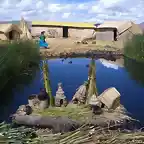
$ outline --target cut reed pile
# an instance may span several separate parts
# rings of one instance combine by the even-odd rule
[[[113,126],[105,128],[98,127],[96,128],[91,127],[83,126],[75,131],[73,132],[67,133],[63,135],[59,134],[51,135],[52,134],[47,135],[43,135],[39,136],[39,142],[43,143],[54,144],[130,144],[137,144],[144,143],[144,132],[141,132],[140,130],[133,132],[124,131],[116,130],[111,130],[109,129],[116,126],[114,124]]]
[[[25,143],[32,144],[140,144],[144,143],[144,132],[142,132],[142,129],[136,131],[136,130],[132,132],[124,130],[119,130],[121,129],[115,130],[111,130],[112,128],[116,126],[117,125],[112,125],[114,126],[104,128],[100,127],[90,127],[86,125],[84,125],[78,129],[72,132],[67,133],[63,134],[60,133],[56,134],[52,134],[49,130],[48,132],[44,134],[40,134],[38,137],[35,129],[23,127],[16,128],[12,128],[11,126],[4,123],[1,123],[0,126],[0,143],[7,144],[9,143],[14,144],[27,144]]]
[[[95,118],[93,117],[91,113],[88,109],[87,107],[73,107],[75,106],[70,104],[69,106],[65,108],[61,108],[49,109],[44,112],[37,112],[40,114],[46,116],[46,115],[53,116],[67,116],[73,119],[75,119],[79,121],[84,122],[82,126],[78,129],[72,132],[61,134],[62,133],[55,134],[49,133],[51,132],[45,133],[39,133],[38,139],[34,139],[36,140],[40,143],[45,144],[43,143],[54,144],[111,144],[109,143],[116,144],[140,143],[144,142],[144,132],[141,132],[141,130],[132,130],[134,131],[127,130],[128,128],[122,126],[123,120],[124,119],[134,120],[122,113],[118,112],[119,118],[116,114],[117,112],[114,112],[110,113],[106,112],[102,115],[95,116]],[[95,122],[102,123],[102,121],[106,120],[107,118],[107,121],[105,126],[102,125],[92,126],[89,122],[88,118],[94,118]],[[110,123],[112,119],[113,123]]]

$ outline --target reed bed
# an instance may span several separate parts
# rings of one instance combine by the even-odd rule
[[[57,134],[53,134],[49,132],[47,134],[39,135],[39,137],[36,133],[36,130],[32,128],[20,127],[16,128],[12,128],[11,125],[4,123],[0,123],[0,143],[5,144],[11,143],[12,144],[59,144],[143,144],[144,142],[144,132],[142,132],[142,129],[136,130],[132,132],[133,131],[121,130],[120,129],[114,130],[110,130],[110,128],[112,128],[116,126],[117,125],[112,125],[114,126],[104,128],[100,127],[90,127],[86,125],[81,126],[80,128],[72,132],[67,133],[63,134],[59,133]]]
[[[143,62],[144,60],[144,34],[136,34],[138,35],[133,35],[132,39],[129,40],[125,43],[124,48],[124,55],[129,58],[132,59],[136,60],[137,61]]]
[[[129,132],[125,130],[110,130],[110,128],[114,127],[117,125],[112,125],[114,126],[103,128],[99,127],[95,128],[91,127],[83,126],[75,131],[61,135],[61,134],[46,135],[42,135],[37,138],[37,141],[38,139],[40,143],[57,144],[130,144],[139,144],[144,143],[144,132],[143,132],[140,130],[138,130],[134,132]]]
[[[0,80],[1,78],[0,87],[0,92],[9,82],[10,81],[14,81],[17,79],[14,78],[19,77],[24,77],[32,75],[39,65],[40,56],[39,55],[39,49],[37,44],[32,41],[27,40],[25,41],[21,41],[5,42],[1,42],[0,45]],[[18,85],[18,81],[17,80],[17,85]],[[21,81],[22,83],[22,80]]]

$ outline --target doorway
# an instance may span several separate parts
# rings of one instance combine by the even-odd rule
[[[117,41],[117,29],[114,29],[113,33],[114,31],[114,41]]]
[[[60,106],[64,105],[63,104],[63,99],[61,99],[60,102]]]
[[[68,38],[68,28],[69,27],[65,26],[63,28],[63,38]]]
[[[13,31],[10,31],[9,34],[9,40],[13,40]]]

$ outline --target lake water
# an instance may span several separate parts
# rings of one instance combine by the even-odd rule
[[[125,107],[132,115],[135,118],[139,120],[143,123],[144,123],[144,87],[142,84],[142,80],[140,76],[144,78],[143,67],[137,67],[135,68],[133,63],[131,64],[125,64],[131,66],[127,68],[127,71],[124,67],[120,67],[116,65],[106,63],[102,63],[99,59],[96,62],[96,77],[97,87],[99,94],[103,92],[106,89],[110,87],[115,87],[121,94],[121,102]],[[57,84],[58,82],[62,82],[66,97],[70,100],[74,94],[76,90],[87,78],[88,72],[88,68],[85,66],[88,65],[90,61],[90,59],[82,58],[77,58],[73,59],[68,59],[63,62],[62,63],[61,59],[51,60],[48,61],[50,73],[50,76],[53,93],[54,96],[57,89]],[[0,101],[0,105],[1,107],[0,111],[1,115],[0,117],[0,121],[6,120],[10,114],[15,112],[19,105],[25,104],[27,103],[27,99],[30,94],[38,93],[43,84],[42,79],[42,75],[40,71],[38,71],[36,76],[34,80],[30,85],[25,87],[22,92],[14,92],[14,94],[12,98],[6,101],[10,101],[4,105],[4,101]],[[70,60],[72,60],[72,64],[68,64]],[[132,70],[132,72],[127,72],[128,69],[128,71]],[[142,75],[141,73],[140,71],[142,71]],[[138,70],[138,75],[137,73]]]

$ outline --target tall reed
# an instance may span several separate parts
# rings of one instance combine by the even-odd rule
[[[129,58],[134,59],[138,61],[144,61],[144,34],[136,34],[138,35],[133,35],[132,39],[130,39],[127,41],[126,42],[124,46],[124,55]]]
[[[18,85],[18,83],[22,84],[22,80],[21,83],[17,78],[17,77],[24,76],[24,77],[27,76],[34,74],[32,73],[35,72],[38,67],[40,59],[38,45],[32,41],[26,40],[28,41],[18,41],[1,43],[0,46],[0,80],[1,78],[0,85],[0,91],[11,81],[12,81],[16,84],[14,85]],[[15,80],[17,79],[18,81]]]
[[[88,73],[89,76],[88,85],[87,100],[87,104],[88,104],[90,97],[95,94],[97,96],[98,96],[96,84],[96,68],[95,59],[92,59],[90,63],[89,70],[89,75]]]
[[[43,76],[44,86],[46,90],[47,94],[48,93],[50,101],[50,106],[53,106],[54,104],[54,97],[52,95],[52,91],[50,81],[49,74],[49,70],[47,60],[43,60],[42,66]]]

